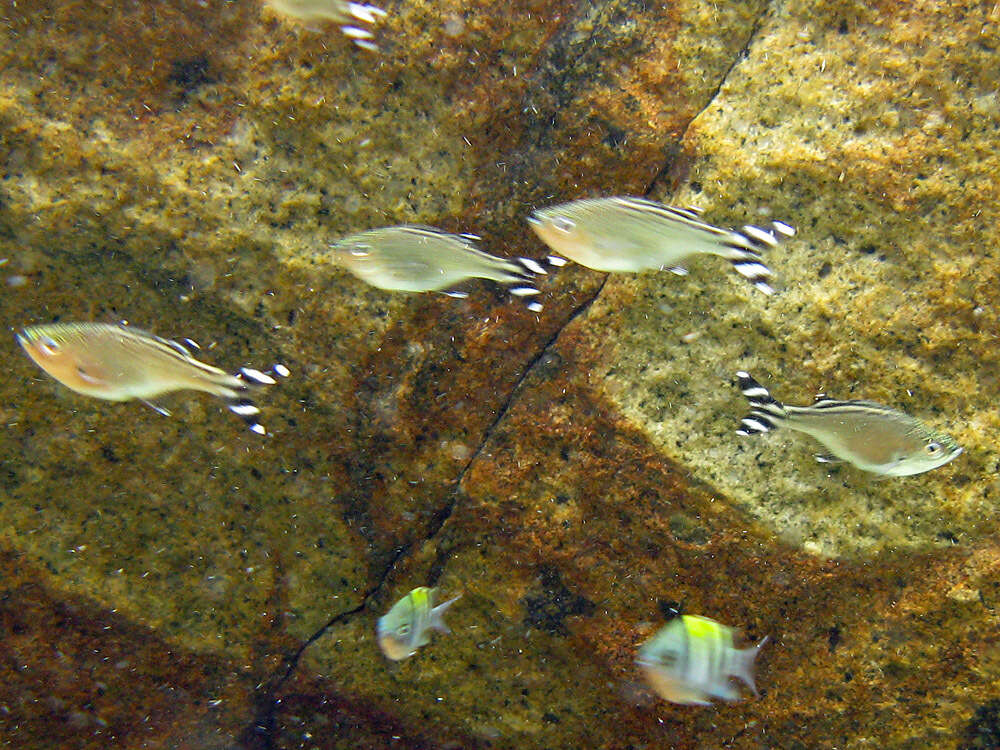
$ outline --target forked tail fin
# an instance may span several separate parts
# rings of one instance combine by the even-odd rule
[[[759,695],[758,691],[755,684],[754,671],[755,660],[759,652],[769,639],[769,636],[765,636],[756,646],[744,649],[737,650],[733,656],[733,663],[730,668],[731,676],[736,678],[742,681],[752,690],[755,695]]]
[[[450,629],[444,621],[443,616],[447,611],[462,595],[460,594],[432,608],[429,619],[429,627],[443,633],[451,633]]]
[[[746,278],[758,289],[768,295],[773,294],[774,290],[767,281],[773,274],[763,261],[761,251],[776,247],[782,240],[795,235],[795,228],[783,222],[774,221],[770,230],[748,225],[739,230],[733,230],[731,240],[725,244],[731,252],[726,255],[738,273]]]
[[[550,256],[540,260],[524,257],[512,258],[510,262],[520,267],[522,279],[511,284],[509,291],[512,296],[530,299],[526,305],[531,312],[540,312],[543,308],[542,304],[532,298],[540,293],[533,282],[537,276],[548,275],[549,271],[560,267],[566,263],[560,258]]]
[[[253,388],[272,385],[277,382],[270,374],[253,368],[244,367],[234,376],[244,384],[232,397],[226,399],[227,407],[244,421],[251,431],[259,435],[266,435],[266,430],[257,417],[261,410],[248,395]],[[282,364],[275,364],[272,368],[272,372],[282,377],[287,377],[290,373],[287,367]]]
[[[750,413],[742,419],[741,427],[736,433],[745,436],[764,433],[777,429],[787,418],[787,413],[783,404],[772,397],[766,389],[746,372],[740,370],[737,374],[739,386],[744,396],[748,399],[751,409]]]

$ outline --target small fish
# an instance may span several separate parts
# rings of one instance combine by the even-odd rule
[[[530,283],[534,275],[545,270],[538,262],[525,258],[509,260],[487,254],[476,247],[474,235],[452,235],[430,227],[403,225],[371,230],[348,236],[331,245],[335,262],[368,284],[384,290],[414,292],[443,291],[451,296],[466,297],[465,292],[448,291],[470,278],[482,278],[510,286],[509,290],[512,295],[523,297],[536,295],[540,292]],[[540,310],[542,305],[532,304],[529,309]]]
[[[265,0],[266,5],[282,15],[294,18],[304,22],[329,21],[341,25],[341,31],[359,47],[372,51],[378,51],[377,45],[370,40],[375,37],[370,29],[357,23],[374,25],[379,17],[384,17],[388,14],[381,8],[371,5],[340,0]]]
[[[398,661],[406,659],[414,655],[418,648],[429,643],[429,630],[434,629],[444,633],[451,633],[443,619],[444,613],[461,595],[455,597],[439,605],[434,605],[437,588],[417,587],[401,599],[377,622],[376,633],[378,644],[387,658]]]
[[[245,366],[235,376],[195,359],[185,346],[124,325],[96,323],[57,323],[27,327],[15,337],[32,360],[49,375],[72,390],[85,395],[112,401],[139,399],[167,417],[170,413],[150,400],[162,394],[187,389],[207,392],[225,400],[229,409],[242,418],[253,432],[264,436],[266,430],[257,420],[259,409],[247,395],[252,386],[272,385],[276,382],[269,374]],[[289,371],[282,365],[276,365],[273,371],[286,377]]]
[[[757,694],[753,673],[753,665],[758,652],[768,639],[764,638],[757,646],[741,650],[734,648],[732,629],[703,616],[683,615],[670,621],[639,649],[637,663],[643,670],[648,681],[658,695],[670,702],[687,705],[709,705],[712,697],[732,702],[739,700],[739,694],[730,681],[730,677],[742,680]]]
[[[949,436],[932,430],[916,419],[901,412],[873,402],[857,400],[839,401],[820,395],[811,406],[787,406],[774,399],[766,389],[747,373],[737,372],[740,389],[750,402],[751,413],[743,419],[741,428],[736,433],[744,436],[763,433],[783,426],[810,435],[824,446],[828,452],[815,457],[821,462],[846,461],[863,470],[889,476],[906,476],[922,473],[946,464],[961,454],[963,449]]]
[[[720,256],[729,260],[737,271],[764,293],[772,294],[773,290],[767,281],[772,273],[763,262],[760,251],[777,245],[782,239],[794,235],[795,229],[782,222],[772,222],[773,231],[747,225],[741,230],[724,230],[703,222],[696,209],[672,207],[636,197],[612,197],[580,200],[535,211],[528,220],[536,234],[553,250],[580,264],[599,271],[626,273],[665,269],[681,275],[688,274],[683,262],[691,256],[706,253]]]

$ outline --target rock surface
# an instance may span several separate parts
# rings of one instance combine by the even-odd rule
[[[202,343],[204,359],[225,368],[286,362],[294,376],[261,396],[268,439],[248,434],[210,398],[178,393],[168,420],[139,405],[87,400],[50,381],[9,343],[10,376],[0,394],[7,439],[1,441],[0,736],[14,747],[317,747],[985,747],[996,736],[1000,543],[996,509],[996,308],[998,54],[1000,11],[985,3],[671,3],[530,1],[388,5],[377,56],[354,48],[333,28],[303,28],[248,2],[65,3],[28,0],[0,8],[0,249],[7,326],[52,320],[119,320]],[[595,194],[636,194],[705,208],[709,221],[731,225],[786,218],[800,233],[767,257],[782,283],[772,299],[752,290],[716,258],[698,259],[684,280],[665,273],[610,278],[572,265],[545,282],[538,316],[487,283],[471,283],[469,299],[385,294],[330,266],[326,243],[350,231],[413,221],[482,235],[484,250],[539,258],[544,251],[523,222],[532,207]],[[740,441],[732,432],[746,406],[730,379],[747,368],[793,404],[818,391],[896,405],[953,434],[967,450],[956,462],[917,478],[877,481],[850,468],[814,465],[805,440],[782,434]],[[760,698],[707,710],[670,706],[648,692],[633,664],[635,649],[677,608],[740,627],[747,643],[771,635],[758,663]],[[447,617],[452,630],[397,666],[384,661],[373,640],[374,620],[417,584],[464,595]]]

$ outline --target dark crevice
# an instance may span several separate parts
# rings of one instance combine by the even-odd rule
[[[285,657],[282,670],[263,686],[257,703],[258,711],[251,730],[265,750],[274,750],[275,715],[278,705],[276,694],[294,673],[305,650],[334,626],[346,621],[365,610],[370,600],[378,594],[398,563],[412,547],[432,541],[442,530],[455,511],[461,491],[462,484],[468,472],[488,445],[496,429],[505,418],[528,378],[542,358],[546,356],[567,326],[586,312],[603,291],[608,279],[607,274],[593,294],[581,303],[554,332],[528,363],[497,412],[496,416],[483,433],[482,439],[459,474],[454,490],[447,505],[437,514],[426,535],[421,539],[399,547],[385,565],[376,581],[364,594],[359,604],[332,617],[292,653]],[[693,122],[712,105],[736,65],[745,58],[770,8],[768,7],[756,18],[746,41],[725,72],[705,104],[690,120],[678,143],[683,143]],[[675,154],[671,154],[643,192],[647,197],[673,166]]]
[[[369,601],[381,588],[385,580],[399,559],[404,556],[412,545],[408,544],[399,547],[385,566],[377,581],[364,594],[359,604],[332,617],[312,635],[303,642],[291,653],[285,656],[282,663],[283,669],[279,668],[271,679],[262,684],[255,699],[256,715],[248,731],[252,738],[265,750],[274,750],[275,715],[279,704],[276,694],[294,672],[302,655],[310,645],[320,638],[332,627],[365,610]]]
[[[642,196],[648,198],[659,182],[669,174],[674,165],[676,156],[687,137],[692,125],[715,101],[732,72],[739,63],[748,57],[750,48],[762,25],[763,21],[770,11],[769,3],[760,14],[755,18],[749,34],[740,50],[735,54],[731,63],[720,77],[716,86],[702,107],[688,122],[683,133],[677,140],[677,148],[671,150],[662,166],[654,176]]]
[[[256,702],[257,712],[249,732],[264,750],[274,750],[275,715],[278,707],[277,692],[291,677],[297,667],[302,655],[309,646],[325,634],[329,628],[346,621],[365,610],[370,600],[377,595],[397,564],[413,546],[429,542],[439,533],[454,512],[465,476],[489,442],[495,429],[505,417],[528,376],[542,357],[546,354],[567,326],[585,312],[601,293],[607,281],[607,275],[594,293],[581,303],[554,332],[525,367],[521,376],[512,387],[507,397],[498,410],[495,418],[486,429],[479,444],[459,474],[455,489],[446,507],[436,517],[427,534],[421,539],[399,547],[383,568],[377,580],[364,594],[359,604],[332,617],[312,635],[284,658],[283,665],[270,680],[261,686]]]
[[[423,541],[430,541],[439,533],[453,513],[466,475],[471,467],[476,462],[498,426],[506,416],[528,377],[534,370],[538,362],[546,355],[568,325],[584,313],[599,296],[607,281],[608,276],[606,275],[593,294],[581,303],[553,333],[523,370],[522,375],[512,387],[506,399],[499,409],[493,422],[487,427],[479,444],[460,473],[453,493],[446,508],[438,517],[437,521]]]

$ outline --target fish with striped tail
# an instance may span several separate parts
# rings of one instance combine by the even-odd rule
[[[962,453],[963,449],[949,436],[931,429],[915,418],[897,410],[869,401],[858,400],[840,401],[820,395],[811,406],[789,406],[775,399],[762,385],[746,372],[737,372],[739,387],[750,403],[751,411],[743,420],[737,434],[744,436],[760,434],[784,427],[809,435],[823,445],[827,452],[815,456],[819,462],[845,461],[862,470],[888,476],[907,476],[922,473],[944,465]]]
[[[413,292],[439,291],[453,297],[464,298],[468,294],[455,288],[472,278],[482,278],[507,286],[510,294],[517,297],[532,297],[540,293],[532,281],[537,275],[546,273],[543,263],[527,258],[504,259],[479,250],[476,244],[477,236],[450,234],[434,228],[416,225],[400,225],[361,232],[341,239],[330,246],[334,262],[365,282],[383,290]],[[540,311],[543,307],[532,299],[527,306],[533,311]]]
[[[369,51],[377,52],[378,48],[375,42],[372,27],[383,17],[387,15],[386,11],[376,6],[344,0],[265,0],[265,5],[279,14],[305,23],[330,22],[340,24],[341,32],[358,46]]]
[[[637,197],[612,197],[580,200],[534,211],[528,221],[533,230],[552,250],[580,264],[597,271],[630,273],[665,269],[686,276],[685,260],[699,254],[717,255],[730,261],[736,271],[762,292],[770,295],[774,291],[769,282],[772,273],[762,259],[761,252],[794,235],[796,230],[786,223],[774,221],[770,230],[748,225],[739,230],[726,230],[705,223],[696,209],[672,207]]]
[[[165,416],[170,416],[168,411],[152,401],[161,395],[182,390],[202,391],[223,399],[231,411],[242,419],[253,432],[263,436],[267,432],[257,419],[260,410],[249,396],[253,388],[260,386],[273,385],[276,381],[270,374],[245,366],[234,375],[195,359],[189,348],[198,346],[188,339],[187,346],[129,326],[99,323],[56,323],[26,327],[16,335],[17,341],[32,360],[51,377],[77,393],[111,401],[140,400]],[[284,377],[290,373],[283,364],[273,366],[274,374]]]

